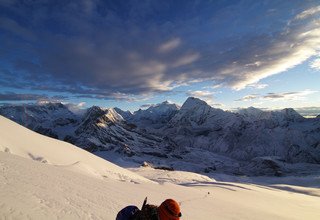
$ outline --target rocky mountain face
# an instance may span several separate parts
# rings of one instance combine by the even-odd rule
[[[320,163],[320,150],[319,146],[320,140],[320,121],[317,119],[305,119],[292,109],[287,109],[277,112],[264,112],[258,109],[249,109],[234,113],[223,111],[219,109],[214,109],[201,100],[193,98],[189,98],[181,108],[179,112],[171,119],[165,132],[166,136],[170,137],[177,145],[192,148],[201,148],[239,160],[250,160],[256,157],[272,156],[279,157],[287,162],[298,163],[296,162],[316,163]]]
[[[148,108],[144,110],[139,109],[139,110],[128,116],[128,114],[126,113],[119,112],[128,122],[133,123],[140,127],[141,128],[148,130],[159,129],[165,127],[174,115],[178,112],[180,107],[175,104],[172,104],[166,101],[165,102],[155,105],[153,105]]]
[[[0,114],[40,133],[67,141],[87,150],[103,156],[113,152],[124,158],[140,163],[144,161],[165,166],[170,168],[209,173],[214,172],[220,172],[243,175],[281,175],[289,173],[299,173],[311,172],[320,168],[320,118],[304,118],[293,109],[285,109],[281,111],[264,111],[252,107],[240,110],[236,113],[213,108],[200,99],[190,97],[185,102],[182,107],[166,102],[132,113],[118,108],[105,109],[95,106],[88,109],[85,114],[81,116],[73,114],[67,107],[59,103],[51,103],[40,105],[4,106],[0,107]]]
[[[78,127],[74,130],[74,134],[65,137],[65,140],[92,152],[100,150],[105,151],[113,151],[130,156],[148,154],[154,154],[159,156],[164,155],[162,148],[166,145],[162,138],[141,131],[133,124],[131,124],[124,120],[122,116],[113,109],[102,109],[99,107],[95,106],[88,109],[87,113],[83,117]]]
[[[159,157],[167,157],[168,150],[170,146],[165,139],[145,132],[145,130],[138,129],[136,125],[127,121],[114,109],[105,109],[95,106],[88,109],[84,115],[77,115],[73,113],[64,105],[60,103],[45,103],[47,104],[35,105],[4,106],[0,107],[0,114],[24,126],[41,134],[66,141],[76,145],[91,152],[101,151],[114,151],[130,157],[136,155],[140,156],[147,155],[155,155]],[[130,115],[132,113],[122,111],[118,109],[121,113]]]
[[[64,105],[60,103],[47,103],[45,104],[30,104],[11,106],[4,106],[0,107],[0,114],[30,129],[42,134],[50,137],[63,139],[66,134],[74,127],[79,123],[79,118],[74,114]]]

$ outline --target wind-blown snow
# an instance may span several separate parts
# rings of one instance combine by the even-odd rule
[[[223,219],[320,219],[320,207],[319,188],[296,187],[285,185],[276,186],[268,185],[243,184],[228,182],[219,182],[202,175],[184,172],[156,170],[149,168],[140,168],[132,170],[153,180],[149,180],[97,157],[72,145],[37,134],[0,116],[0,219],[100,219],[113,220],[120,209],[127,205],[132,204],[140,206],[145,196],[148,196],[148,201],[153,204],[160,204],[165,198],[174,198],[180,203],[183,215],[182,219]]]

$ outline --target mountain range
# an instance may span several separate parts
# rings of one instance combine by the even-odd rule
[[[68,106],[60,103],[29,104],[17,105],[6,105],[0,107],[0,114],[32,130],[45,135],[72,143],[101,157],[107,158],[111,155],[115,154],[127,161],[138,164],[147,164],[156,168],[184,170],[202,173],[225,173],[239,175],[274,175],[278,176],[290,174],[312,174],[320,169],[320,118],[304,118],[293,109],[284,109],[280,111],[264,111],[252,107],[234,112],[226,111],[212,107],[202,100],[190,96],[181,107],[175,104],[164,102],[133,113],[116,108],[103,108],[96,106],[89,108],[82,114],[76,114],[69,110]]]

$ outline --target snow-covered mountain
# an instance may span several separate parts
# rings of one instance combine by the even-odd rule
[[[124,116],[128,121],[137,125],[142,128],[147,129],[153,128],[154,129],[159,129],[167,125],[167,124],[171,119],[179,110],[179,106],[173,103],[168,103],[170,102],[166,101],[159,104],[153,105],[144,110],[140,109],[136,111],[129,117],[125,115]]]
[[[293,109],[286,109],[279,111],[264,111],[251,107],[246,109],[242,109],[235,113],[213,108],[200,99],[189,97],[181,107],[167,102],[151,106],[144,110],[140,110],[133,113],[116,108],[105,109],[95,106],[88,109],[84,115],[80,116],[74,114],[61,104],[10,106],[0,107],[0,114],[5,116],[37,132],[67,141],[105,158],[112,152],[119,153],[119,157],[129,157],[128,160],[140,163],[147,161],[158,166],[197,172],[225,172],[233,174],[259,175],[263,174],[278,175],[285,173],[298,172],[303,173],[303,167],[308,167],[307,172],[312,172],[319,166],[293,165],[291,163],[301,163],[320,164],[320,118],[305,119]]]
[[[51,137],[63,139],[79,122],[79,118],[73,113],[64,105],[60,103],[43,103],[39,104],[28,104],[18,105],[12,106],[8,105],[0,107],[0,114],[20,124],[37,132]]]
[[[157,136],[143,132],[135,127],[137,125],[131,124],[124,120],[122,116],[113,109],[105,109],[96,106],[89,108],[89,109],[82,119],[80,124],[74,131],[74,135],[65,137],[65,140],[93,152],[98,150],[109,151],[113,151],[124,154],[131,157],[135,155],[150,154],[160,155],[164,154],[162,147],[166,145],[163,140]]]
[[[249,108],[239,110],[238,113],[245,117],[246,121],[254,121],[265,120],[274,121],[272,122],[276,124],[276,126],[280,125],[281,126],[288,124],[288,122],[302,122],[307,120],[292,108],[287,108],[280,111],[263,111],[259,109],[253,107],[249,107]]]
[[[0,108],[0,114],[16,122],[41,134],[67,141],[92,152],[99,150],[110,150],[122,153],[129,156],[137,154],[154,154],[161,155],[162,150],[159,150],[161,146],[165,145],[163,139],[136,129],[136,125],[128,123],[115,109],[105,109],[95,106],[88,109],[84,115],[75,115],[64,105],[60,103],[46,103],[39,105],[5,106]]]
[[[287,162],[295,162],[320,163],[320,121],[317,119],[305,119],[292,109],[287,109],[277,112],[263,112],[260,110],[251,108],[237,113],[227,112],[219,109],[215,109],[208,105],[204,101],[194,98],[188,98],[177,114],[171,120],[166,131],[166,135],[170,137],[178,146],[184,146],[190,148],[200,148],[237,159],[242,160],[250,160],[256,157],[273,156],[278,157]]]

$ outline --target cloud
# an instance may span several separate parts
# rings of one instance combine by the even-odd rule
[[[64,103],[67,108],[72,112],[79,115],[84,114],[86,109],[85,108],[86,104],[85,102],[82,102],[78,103]]]
[[[224,39],[220,45],[215,44],[211,45],[207,45],[206,49],[203,49],[198,63],[202,65],[202,74],[200,74],[204,79],[205,75],[219,85],[221,84],[232,87],[233,89],[240,90],[265,78],[288,70],[302,63],[317,54],[320,50],[320,21],[311,16],[319,16],[319,11],[311,9],[306,10],[310,16],[300,16],[299,20],[293,18],[288,20],[286,24],[281,27],[274,28],[269,32],[257,32],[254,34],[250,34],[243,36],[236,36]]]
[[[302,100],[306,98],[306,96],[319,92],[319,91],[308,90],[304,90],[304,91],[293,92],[277,93],[269,93],[261,97],[262,99],[267,100]]]
[[[290,26],[286,31],[279,34],[276,38],[264,39],[261,36],[261,41],[266,45],[260,45],[256,41],[255,49],[251,50],[249,48],[249,53],[251,53],[252,57],[247,57],[230,67],[223,70],[225,74],[231,77],[229,82],[225,82],[235,89],[241,89],[252,83],[258,82],[260,80],[269,76],[283,72],[300,64],[318,53],[320,49],[320,25],[312,22],[306,25],[308,28],[304,26],[297,27],[294,25]],[[248,66],[242,64],[246,63],[246,62],[253,65]],[[260,65],[255,65],[258,61]],[[256,56],[252,54],[252,53],[258,54]],[[237,77],[235,74],[237,71]]]
[[[320,70],[320,58],[318,58],[314,60],[310,63],[310,67],[316,70]]]
[[[179,38],[175,38],[171,40],[170,40],[166,42],[165,42],[159,46],[158,51],[161,53],[165,53],[171,51],[176,48],[181,44],[181,39]]]
[[[302,107],[300,108],[295,108],[296,111],[300,114],[305,117],[315,117],[319,115],[320,115],[320,107]]]
[[[259,95],[255,94],[251,94],[253,95],[247,95],[240,99],[234,100],[237,101],[249,101],[259,98]]]
[[[153,104],[144,104],[139,107],[144,109],[145,107],[145,109],[151,107],[155,105]]]
[[[284,101],[303,100],[308,96],[315,93],[317,93],[320,91],[308,90],[307,88],[307,90],[291,92],[273,93],[273,92],[263,95],[255,94],[247,95],[239,99],[235,100],[236,101],[245,101],[258,100],[256,99],[263,101],[269,100],[270,101],[276,101],[280,100]]]
[[[45,99],[48,97],[45,95],[29,94],[25,94],[7,93],[3,93],[1,94],[0,95],[0,101],[18,101],[29,100],[27,101],[34,100]]]
[[[269,86],[268,84],[256,83],[252,83],[254,84],[250,84],[247,86],[255,89],[263,89]]]
[[[309,9],[302,12],[296,16],[296,19],[304,19],[315,14],[319,13],[320,11],[320,6],[316,6],[318,7],[313,7]]]
[[[174,62],[172,65],[174,67],[178,67],[193,63],[194,62],[199,59],[200,55],[197,53],[193,53],[191,54],[187,54],[179,58],[175,61]]]
[[[63,100],[67,98],[68,97],[62,96],[54,96],[50,97],[46,95],[34,94],[22,94],[9,92],[7,93],[0,93],[0,101],[54,101]]]
[[[179,86],[209,80],[218,85],[225,85],[238,90],[248,86],[264,89],[264,84],[258,84],[259,80],[287,70],[305,61],[318,53],[320,49],[320,22],[313,18],[319,14],[319,7],[310,1],[302,5],[299,1],[282,2],[277,5],[271,1],[263,5],[254,1],[231,3],[225,3],[223,7],[207,2],[187,2],[184,7],[174,2],[168,3],[161,1],[130,1],[126,4],[84,0],[75,2],[24,2],[0,3],[1,20],[0,27],[3,32],[1,39],[4,43],[0,45],[0,57],[3,63],[2,68],[9,70],[1,72],[0,86],[37,90],[69,92],[75,96],[103,99],[132,100],[140,100],[153,93],[166,92]]]
[[[24,27],[20,25],[15,21],[9,18],[4,17],[0,17],[0,28],[5,30],[11,32],[17,36],[21,36],[26,39],[29,40],[35,40],[35,36],[34,35],[31,31]]]
[[[189,91],[187,92],[187,96],[195,97],[200,99],[206,101],[208,104],[213,106],[214,105],[221,106],[220,104],[215,102],[214,99],[214,95],[215,93],[211,91],[206,90],[202,91],[201,90],[198,90],[194,91]]]

